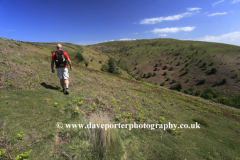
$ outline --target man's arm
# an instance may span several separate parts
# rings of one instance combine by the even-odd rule
[[[67,59],[69,66],[70,64],[70,70],[72,70],[72,65],[70,59],[69,58]]]
[[[53,66],[54,68],[54,60],[51,61],[51,65],[52,73],[54,73],[55,72]]]

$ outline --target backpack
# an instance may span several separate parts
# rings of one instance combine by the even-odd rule
[[[56,67],[65,67],[67,64],[67,62],[64,55],[63,51],[59,50],[61,51],[56,51],[55,54],[55,61]]]

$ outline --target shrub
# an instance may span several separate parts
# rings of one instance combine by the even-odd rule
[[[182,63],[178,62],[177,65],[178,66]]]
[[[164,65],[163,70],[167,69],[167,66],[165,66]]]
[[[165,73],[162,75],[166,76],[167,74],[167,72],[163,72]]]
[[[225,79],[223,79],[221,83],[222,85],[226,83],[228,81]]]
[[[188,73],[190,72],[190,68],[185,68],[185,72]]]
[[[207,66],[207,63],[206,60],[203,64],[203,66]]]
[[[205,83],[206,81],[207,80],[203,79],[201,80],[200,80],[198,84],[201,85]]]
[[[170,79],[171,78],[167,78],[166,81],[169,81]]]
[[[188,63],[184,66],[186,67],[190,64]]]
[[[150,71],[148,74],[148,77],[152,77],[152,73]]]
[[[181,91],[182,87],[182,84],[178,83],[174,85],[169,88],[173,90]]]
[[[77,52],[76,57],[76,59],[80,62],[84,61],[85,60],[81,52]]]
[[[102,64],[102,61],[99,61],[100,64]]]
[[[107,72],[108,72],[109,69],[108,66],[109,65],[103,64],[101,68],[102,71]]]
[[[217,69],[216,68],[212,68],[210,72],[211,74],[215,74],[217,71]]]
[[[147,76],[146,75],[144,72],[143,78]]]
[[[195,96],[199,96],[202,92],[201,88],[200,90],[199,88],[197,91],[196,89]]]
[[[217,102],[222,104],[231,106],[232,105],[232,101],[229,99],[225,97],[220,97],[222,98],[217,99]]]
[[[191,91],[194,91],[194,87],[192,87],[187,90]]]
[[[212,94],[208,93],[204,93],[200,96],[205,99],[212,100],[213,98]]]
[[[165,84],[165,82],[163,82],[159,85],[162,86],[166,85]]]
[[[184,90],[185,95],[186,94],[189,94],[191,92],[188,90]]]
[[[156,68],[152,71],[156,71],[158,69]]]
[[[173,78],[172,83],[175,83],[178,82],[174,79]]]
[[[186,83],[189,82],[189,79],[187,79]]]
[[[153,75],[154,76],[157,74],[154,72]]]
[[[158,67],[158,64],[155,64],[155,67]]]
[[[233,102],[233,105],[231,105],[239,109],[240,109],[240,94],[237,94],[231,97],[231,101]]]
[[[214,62],[211,62],[209,66],[215,65],[214,64]]]
[[[141,81],[142,80],[141,77],[137,77],[136,80]]]
[[[136,68],[135,66],[133,70],[136,70]]]
[[[216,98],[220,95],[220,91],[214,91],[214,89],[212,88],[207,88],[205,91],[205,93],[209,93],[214,97],[212,98]]]
[[[173,69],[173,67],[169,67],[171,68],[168,70],[172,71]]]

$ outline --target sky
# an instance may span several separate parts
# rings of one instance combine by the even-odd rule
[[[224,43],[240,46],[240,0],[0,0],[0,37],[5,38],[22,41],[37,42],[67,42],[82,45],[93,44],[110,41],[143,39],[168,38],[183,40],[206,41]]]

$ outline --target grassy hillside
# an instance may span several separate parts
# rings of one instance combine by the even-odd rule
[[[137,77],[141,77],[145,81],[149,82],[150,80],[153,84],[162,85],[169,88],[177,82],[181,83],[183,87],[182,91],[189,90],[189,94],[194,95],[197,90],[203,91],[210,87],[217,91],[221,92],[220,96],[225,96],[229,97],[234,94],[239,93],[240,89],[240,47],[226,44],[195,41],[184,41],[172,39],[153,39],[149,40],[119,41],[109,42],[88,46],[96,51],[113,57],[117,61],[119,66],[128,70]],[[149,71],[153,75],[155,72],[155,76],[148,77]]]
[[[50,64],[51,52],[56,44],[25,43],[4,39],[0,39],[0,119],[0,159],[71,159],[148,159],[231,159],[235,160],[240,159],[240,113],[238,109],[210,102],[202,99],[149,84],[114,75],[80,65],[74,61],[73,71],[70,72],[70,95],[64,95],[61,91],[57,75],[51,73]],[[196,122],[200,123],[200,129],[157,129],[153,130],[147,129],[110,129],[106,131],[102,129],[77,129],[57,128],[57,122],[69,124],[107,123],[126,124],[132,123],[145,124],[168,124],[169,122],[179,124],[192,124]],[[62,48],[73,57],[75,51],[82,50],[81,46],[69,44]]]

